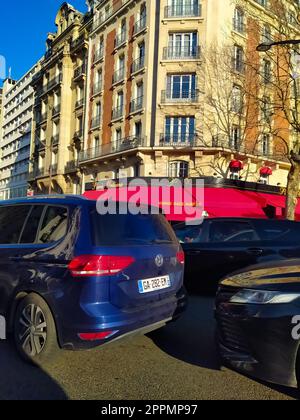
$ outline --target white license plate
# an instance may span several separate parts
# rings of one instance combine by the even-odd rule
[[[164,277],[160,277],[142,280],[138,281],[138,285],[139,291],[142,294],[164,289],[169,288],[171,285],[170,277],[168,276],[162,276]]]

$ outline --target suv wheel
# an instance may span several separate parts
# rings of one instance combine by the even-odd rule
[[[39,365],[49,362],[56,356],[59,349],[57,341],[57,336],[55,324],[51,311],[45,301],[39,296],[35,294],[29,294],[20,302],[17,308],[14,320],[14,339],[17,350],[23,359],[28,362]]]

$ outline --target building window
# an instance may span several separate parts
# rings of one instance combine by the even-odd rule
[[[263,81],[265,84],[269,84],[271,81],[271,62],[269,60],[263,59],[262,68],[263,77]]]
[[[240,7],[236,7],[234,13],[234,17],[233,26],[235,31],[240,33],[244,33],[245,30],[244,25],[244,18],[245,20],[244,12]]]
[[[272,41],[271,30],[269,26],[270,25],[264,25],[262,29],[262,38],[261,36],[262,43],[268,43]]]
[[[263,134],[262,139],[261,145],[262,155],[264,156],[268,156],[270,153],[270,136],[267,134]]]
[[[122,130],[123,129],[119,128],[117,130],[116,128],[115,135],[115,140],[117,143],[121,141],[122,139]]]
[[[244,71],[244,51],[242,47],[237,45],[235,45],[234,48],[233,67],[233,68],[236,72],[243,73]]]
[[[229,145],[230,149],[237,150],[239,150],[241,143],[241,130],[239,126],[233,126],[231,132],[230,144]]]
[[[242,91],[240,86],[236,85],[233,86],[232,95],[232,111],[236,113],[240,114],[242,113],[243,105]]]
[[[182,32],[180,33],[173,33],[169,34],[169,45],[168,58],[188,58],[197,56],[198,46],[198,37],[197,32]]]
[[[141,121],[137,121],[136,123],[135,121],[135,137],[139,139],[142,137],[142,123]]]
[[[171,162],[169,166],[169,176],[173,178],[187,178],[189,174],[189,163],[184,161],[173,161],[175,162]]]
[[[194,141],[195,137],[195,116],[186,116],[184,117],[167,117],[165,123],[165,132],[163,136],[163,142],[172,143],[190,143]]]
[[[188,74],[186,75],[167,75],[167,98],[172,99],[195,99],[196,93],[196,74]]]

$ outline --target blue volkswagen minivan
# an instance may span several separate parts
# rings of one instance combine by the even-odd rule
[[[144,333],[156,329],[177,318],[186,308],[186,298],[183,286],[184,254],[173,231],[162,214],[114,214],[100,215],[97,211],[96,202],[79,196],[46,196],[3,201],[0,206],[0,315],[5,317],[8,331],[12,332],[17,350],[25,360],[37,364],[43,364],[52,358],[60,348],[70,350],[91,348],[115,340],[132,333]]]

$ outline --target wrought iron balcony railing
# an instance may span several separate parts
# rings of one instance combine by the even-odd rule
[[[166,6],[165,9],[165,18],[186,17],[201,17],[202,13],[202,9],[201,5],[197,4],[193,4],[188,2],[185,4],[183,4],[175,6]]]
[[[72,161],[68,161],[65,166],[65,173],[77,172],[78,168],[78,162],[74,160],[70,160]]]
[[[104,57],[104,49],[105,48],[101,47],[99,48],[95,51],[94,58],[94,63],[98,62],[98,61],[103,59]]]
[[[84,75],[86,75],[86,72],[87,68],[85,64],[82,65],[77,67],[74,71],[74,79],[76,79]]]
[[[142,31],[146,28],[147,17],[146,16],[142,16],[134,25],[134,29],[133,31],[134,35]]]
[[[84,98],[80,98],[82,99],[78,99],[76,102],[75,107],[78,108],[82,107],[84,104]]]
[[[113,74],[113,84],[118,83],[124,80],[125,76],[125,67],[122,67]]]
[[[61,104],[58,104],[53,107],[52,115],[56,115],[60,113],[61,109]]]
[[[123,106],[119,106],[115,108],[112,111],[112,120],[114,120],[119,119],[123,117],[124,108]]]
[[[198,46],[172,46],[170,47],[165,47],[163,51],[163,59],[166,60],[195,60],[200,58],[200,47]]]
[[[101,117],[101,115],[97,115],[93,117],[91,121],[91,129],[95,129],[100,127]]]
[[[80,152],[79,157],[79,162],[83,162],[91,160],[102,157],[108,155],[120,152],[127,151],[140,147],[146,146],[146,138],[142,137],[130,136],[117,141],[106,144],[100,146],[95,148],[91,148]]]
[[[52,135],[51,140],[52,146],[54,146],[58,145],[59,141],[59,134],[57,134],[53,136]]]
[[[100,82],[96,82],[93,86],[93,95],[95,95],[99,94],[102,90],[102,81],[98,81]]]
[[[131,68],[131,73],[136,73],[143,69],[145,66],[145,57],[144,55],[133,61]]]
[[[160,137],[160,144],[158,144],[162,147],[195,147],[197,144],[197,137],[196,133],[184,133],[180,134],[161,134]]]
[[[163,90],[162,93],[161,102],[164,103],[193,103],[197,103],[199,100],[199,91],[200,90],[196,89],[194,90],[184,91],[178,92],[170,90]]]
[[[116,36],[115,41],[115,47],[117,48],[124,44],[125,43],[127,39],[126,30],[124,30]]]
[[[141,96],[134,99],[130,102],[130,111],[131,113],[139,111],[143,109],[143,106],[144,98],[145,97]]]

